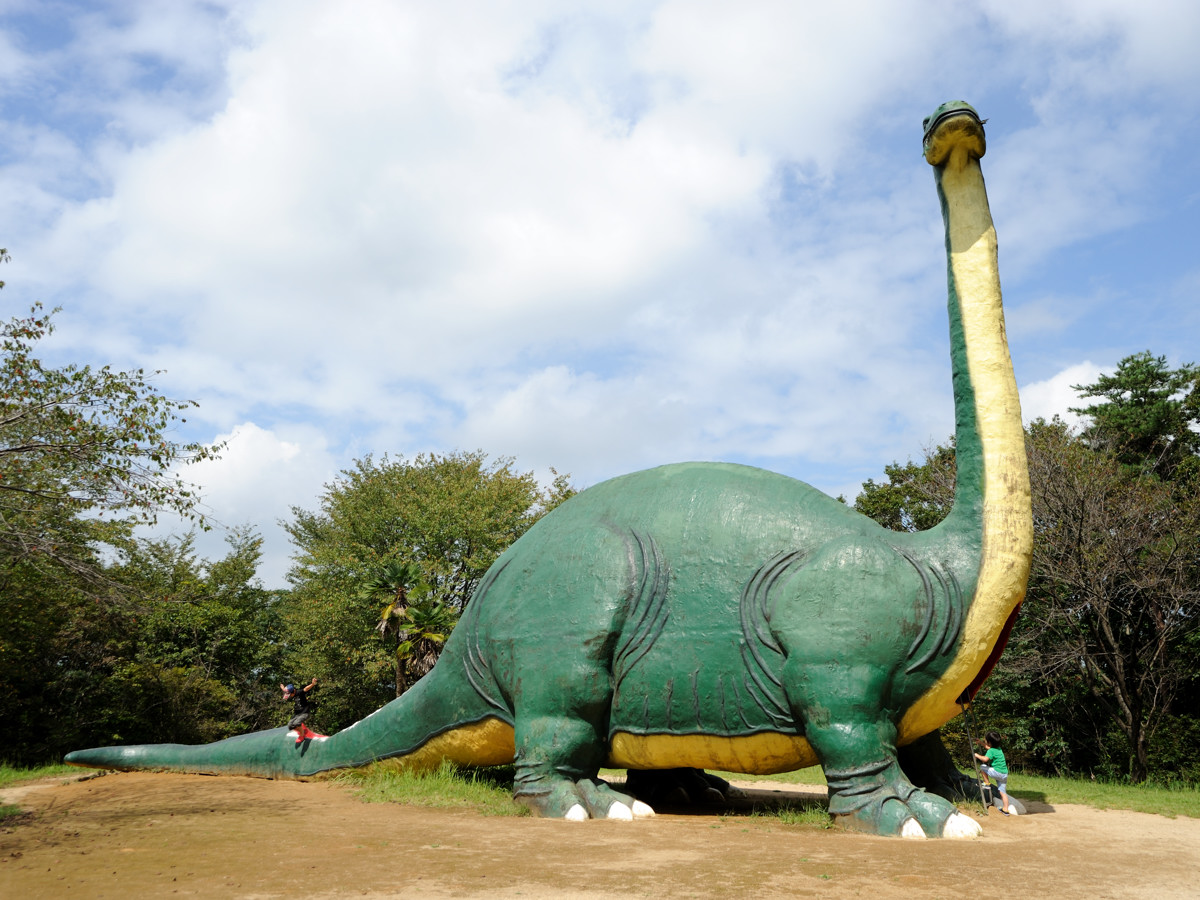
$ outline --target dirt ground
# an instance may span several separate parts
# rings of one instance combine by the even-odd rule
[[[593,821],[581,823],[481,815],[473,810],[441,810],[361,802],[337,784],[125,772],[73,782],[51,781],[0,792],[0,802],[19,805],[27,813],[0,828],[0,897],[28,900],[39,898],[145,898],[194,896],[264,900],[268,898],[515,897],[533,898],[712,897],[863,897],[872,900],[1035,896],[1039,898],[1194,898],[1200,895],[1200,820],[1029,802],[1029,815],[1006,818],[991,810],[982,839],[905,841],[783,825],[778,821],[736,814],[671,814],[636,822]],[[784,796],[773,789],[757,799]]]

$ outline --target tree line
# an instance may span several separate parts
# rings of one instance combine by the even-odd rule
[[[287,590],[265,590],[257,578],[262,539],[246,529],[232,531],[222,560],[199,558],[192,533],[161,539],[138,537],[136,529],[164,508],[192,518],[196,528],[208,528],[184,475],[188,464],[220,456],[221,446],[172,442],[172,429],[195,404],[160,396],[150,374],[80,366],[44,367],[36,347],[53,330],[53,314],[37,308],[0,326],[0,717],[10,737],[0,758],[15,764],[39,764],[76,748],[118,743],[205,742],[282,724],[289,718],[278,684],[320,678],[316,730],[334,733],[393,699],[429,670],[483,573],[504,549],[574,491],[565,475],[545,487],[507,458],[490,459],[482,451],[359,459],[327,485],[313,510],[295,507],[286,527],[295,548]],[[1033,422],[1026,430],[1035,520],[1035,556],[1029,590],[1005,654],[973,705],[981,727],[1002,731],[1012,760],[1034,771],[1119,778],[1200,781],[1194,748],[1200,731],[1200,372],[1145,353],[1124,359],[1114,374],[1079,387],[1086,427],[1077,432],[1058,420]],[[888,465],[883,481],[867,480],[854,506],[889,528],[910,531],[931,527],[945,515],[954,491],[953,441],[930,449],[921,462]],[[967,759],[961,722],[943,734],[953,754]]]

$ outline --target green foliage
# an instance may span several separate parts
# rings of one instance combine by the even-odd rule
[[[270,726],[277,715],[275,675],[279,666],[277,593],[263,589],[255,580],[262,539],[243,529],[229,534],[230,553],[215,563],[196,558],[192,535],[161,541],[142,541],[126,549],[113,572],[137,599],[132,608],[137,638],[129,644],[127,654],[112,666],[111,683],[124,702],[118,707],[126,718],[125,730],[145,734],[148,728],[157,734],[152,740],[189,743],[216,740],[242,732]]]
[[[35,306],[28,315],[0,323],[0,632],[0,717],[6,732],[5,758],[18,763],[40,762],[79,747],[133,741],[206,741],[269,725],[278,703],[266,673],[278,670],[277,597],[254,583],[261,541],[244,531],[232,534],[230,555],[215,564],[196,559],[191,536],[165,541],[135,541],[132,530],[165,509],[206,528],[192,489],[179,473],[190,463],[215,458],[220,447],[169,439],[195,402],[173,400],[157,393],[150,380],[156,373],[71,364],[55,368],[40,361],[37,348],[53,331],[53,315]]]
[[[1200,369],[1190,363],[1172,371],[1163,356],[1153,357],[1148,350],[1124,358],[1113,375],[1102,374],[1094,384],[1073,386],[1083,398],[1100,398],[1103,402],[1071,410],[1089,417],[1092,423],[1084,436],[1094,446],[1107,446],[1122,464],[1146,469],[1169,479],[1181,463],[1200,452],[1200,433],[1193,428],[1200,424]]]
[[[4,754],[10,761],[27,764],[54,758],[71,749],[123,742],[203,742],[270,725],[279,711],[272,677],[279,667],[277,593],[264,590],[254,581],[260,540],[245,533],[233,534],[229,556],[215,563],[195,559],[190,536],[162,542],[133,542],[122,549],[120,559],[104,569],[104,594],[55,586],[26,565],[9,565],[4,597],[9,616],[0,618],[0,718],[10,736]]]
[[[1100,771],[1120,772],[1140,781],[1148,775],[1150,746],[1196,663],[1183,652],[1200,619],[1200,574],[1196,552],[1200,542],[1200,497],[1186,496],[1145,468],[1130,466],[1121,453],[1102,451],[1074,437],[1061,423],[1036,422],[1030,426],[1028,443],[1035,512],[1035,553],[1029,594],[1023,614],[1024,633],[1039,649],[1036,668],[1030,672],[1050,696],[1064,693],[1069,686],[1082,691],[1080,705],[1063,711],[1077,729],[1085,730],[1104,751],[1094,763]],[[1115,755],[1111,731],[1114,725],[1126,746]]]
[[[1200,717],[1194,714],[1166,715],[1150,748],[1148,759],[1148,767],[1153,776],[1174,783],[1187,784],[1200,790],[1200,755],[1196,752],[1200,744]],[[1182,708],[1183,704],[1176,704],[1176,708]]]
[[[35,355],[37,344],[53,331],[52,314],[41,314],[35,305],[29,316],[13,318],[0,326],[0,552],[0,556],[26,557],[49,577],[95,577],[100,574],[94,545],[119,540],[133,523],[153,522],[158,511],[166,509],[204,524],[196,510],[193,490],[178,473],[179,466],[215,457],[220,447],[192,443],[178,444],[168,439],[171,430],[194,401],[174,401],[157,393],[143,370],[127,372],[71,364],[57,369],[45,366]],[[105,525],[116,518],[120,526]]]
[[[288,601],[286,641],[289,665],[297,675],[317,674],[322,682],[322,721],[329,729],[343,728],[394,698],[400,682],[409,684],[409,676],[398,669],[395,642],[404,623],[407,637],[448,633],[447,610],[457,616],[491,563],[542,515],[573,493],[565,476],[557,476],[551,488],[542,490],[533,474],[516,472],[510,459],[490,461],[482,451],[420,455],[413,460],[365,457],[327,486],[316,512],[293,507],[293,521],[286,526],[297,550],[289,577],[295,587]],[[397,602],[396,587],[387,588],[385,573],[390,563],[408,566],[406,593],[415,588],[419,603]],[[364,590],[374,582],[379,589],[364,599]],[[384,640],[375,632],[386,617]],[[419,655],[426,649],[413,645],[410,652]]]
[[[423,581],[420,568],[414,563],[393,560],[385,565],[363,588],[363,598],[369,601],[386,600],[377,627],[382,636],[395,641],[396,696],[400,696],[409,685],[430,671],[436,663],[441,648],[456,623],[456,612],[431,595],[431,587]]]
[[[855,509],[894,531],[913,532],[926,530],[938,524],[948,513],[952,503],[955,483],[955,453],[953,438],[947,446],[939,446],[927,451],[925,460],[919,464],[909,461],[905,465],[893,464],[885,466],[886,483],[878,484],[871,479],[866,480],[854,504]]]

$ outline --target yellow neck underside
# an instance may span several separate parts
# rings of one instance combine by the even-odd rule
[[[1019,400],[1005,333],[997,259],[997,244],[979,163],[952,155],[942,175],[942,186],[948,207],[951,275],[959,298],[967,360],[975,398],[977,425],[984,458],[984,489],[982,557],[976,591],[965,625],[959,652],[944,676],[907,711],[900,724],[900,743],[906,743],[940,727],[960,712],[957,700],[985,664],[1009,616],[1024,597],[1032,545],[1031,501]]]

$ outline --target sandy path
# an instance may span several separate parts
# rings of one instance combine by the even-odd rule
[[[434,810],[390,804],[363,804],[338,785],[241,778],[125,773],[71,783],[43,783],[14,801],[29,813],[22,821],[0,830],[0,898],[138,898],[191,896],[251,898],[516,897],[863,897],[872,900],[1034,896],[1040,898],[1196,898],[1200,890],[1200,820],[1032,804],[1030,815],[1005,819],[992,810],[979,840],[913,842],[794,827],[741,815],[662,815],[650,821],[569,823],[526,818],[484,817],[472,810]]]

